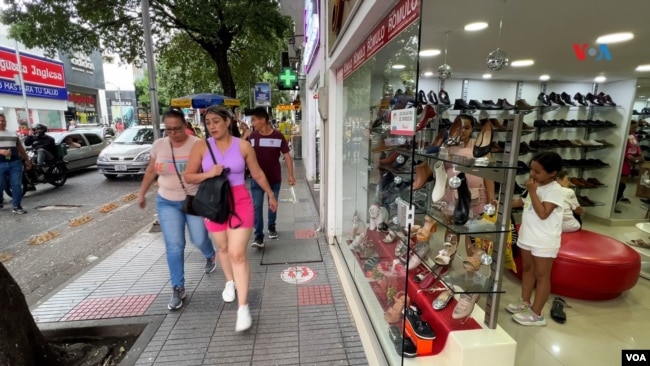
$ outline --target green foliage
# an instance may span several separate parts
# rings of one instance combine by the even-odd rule
[[[150,0],[150,11],[153,35],[160,57],[159,61],[168,79],[161,83],[169,86],[170,96],[178,96],[189,90],[215,91],[236,98],[236,91],[262,75],[266,68],[275,68],[275,61],[293,27],[291,17],[282,15],[276,0]],[[122,60],[136,63],[144,59],[143,35],[139,0],[24,0],[9,3],[9,7],[1,15],[1,21],[10,26],[10,34],[29,47],[41,47],[53,55],[57,50],[89,52],[95,49],[119,55]]]

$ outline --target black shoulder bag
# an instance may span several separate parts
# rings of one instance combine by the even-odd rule
[[[229,181],[227,178],[230,168],[225,168],[220,176],[208,178],[201,183],[192,203],[192,207],[197,214],[214,222],[222,224],[228,222],[230,227],[235,229],[239,227],[243,222],[235,211],[234,199]],[[207,146],[214,164],[218,165],[211,147],[209,139],[205,139]],[[230,225],[230,218],[233,216],[237,217],[239,223],[235,226]]]
[[[181,210],[187,214],[198,216],[198,214],[194,210],[192,205],[194,197],[193,195],[189,195],[185,186],[183,180],[177,167],[174,153],[174,149],[170,139],[170,145],[172,157],[174,168],[178,177],[180,184],[186,195],[183,205]]]

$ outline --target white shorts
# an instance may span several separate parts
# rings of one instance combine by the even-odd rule
[[[517,242],[518,247],[524,250],[530,251],[532,255],[536,257],[551,258],[556,258],[560,248],[545,248],[533,247]]]

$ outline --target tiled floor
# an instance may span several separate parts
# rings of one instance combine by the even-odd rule
[[[550,303],[543,309],[548,323],[546,327],[523,327],[512,321],[509,313],[504,309],[505,305],[520,298],[520,282],[513,274],[505,273],[503,287],[506,292],[501,298],[500,303],[499,323],[517,342],[517,365],[536,366],[551,366],[555,365],[574,366],[604,366],[621,365],[621,349],[650,349],[650,285],[650,281],[640,278],[635,287],[618,298],[606,301],[588,301],[565,298],[571,308],[565,308],[567,323],[559,324],[549,318]],[[633,227],[608,227],[586,222],[585,228],[624,241],[640,237],[647,238],[650,234],[646,234]],[[650,250],[642,250],[649,254]]]

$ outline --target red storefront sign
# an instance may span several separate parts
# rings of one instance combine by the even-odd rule
[[[22,54],[20,56],[22,69],[22,73],[25,83],[30,84],[49,86],[57,88],[65,88],[64,68],[62,63],[44,59],[40,57]],[[4,79],[14,81],[14,77],[19,71],[16,55],[14,50],[12,50],[0,47],[0,79]]]
[[[68,94],[68,100],[75,103],[76,104],[81,104],[94,105],[95,103],[95,99],[94,97],[89,95],[75,94]]]
[[[389,13],[376,27],[366,39],[359,46],[337,71],[337,82],[340,82],[357,69],[399,34],[403,30],[417,20],[420,15],[420,0],[400,0],[396,6]]]

